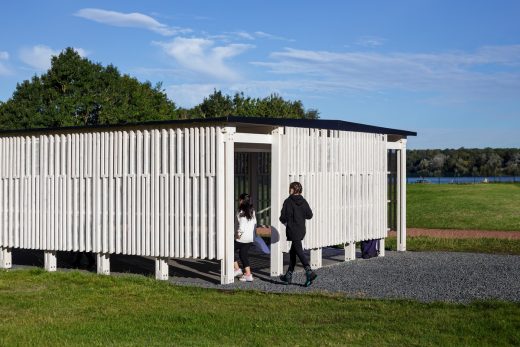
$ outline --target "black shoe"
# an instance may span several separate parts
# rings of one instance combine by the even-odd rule
[[[311,271],[306,271],[306,281],[304,285],[305,287],[309,287],[312,283],[317,278],[317,274],[315,272]]]
[[[280,278],[281,281],[285,283],[283,284],[291,284],[292,282],[292,273],[293,272],[289,271],[284,275],[281,275]]]

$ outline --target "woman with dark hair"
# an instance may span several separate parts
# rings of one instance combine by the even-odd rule
[[[305,286],[310,286],[317,276],[312,270],[306,256],[303,251],[302,242],[306,233],[306,228],[305,224],[307,219],[313,218],[313,213],[308,203],[301,194],[303,189],[299,182],[291,182],[289,189],[290,196],[284,201],[279,220],[286,226],[286,234],[287,240],[292,242],[290,250],[290,263],[286,274],[279,277],[284,283],[288,284],[292,283],[292,277],[296,263],[297,255],[304,267],[306,274],[306,279]]]
[[[248,254],[250,248],[254,241],[254,238],[256,226],[256,215],[253,206],[250,201],[250,195],[246,193],[242,193],[239,197],[239,206],[236,217],[237,217],[237,225],[235,229],[235,260],[234,265],[235,273],[235,277],[240,277],[239,281],[250,282],[254,280],[251,272]],[[239,266],[236,254],[238,251],[238,256],[243,267],[243,271]]]

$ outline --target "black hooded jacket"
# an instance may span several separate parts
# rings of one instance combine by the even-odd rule
[[[306,228],[305,223],[307,219],[311,219],[313,217],[313,213],[307,201],[300,195],[292,195],[284,201],[279,220],[286,225],[286,236],[288,241],[299,240],[303,240],[306,233]]]

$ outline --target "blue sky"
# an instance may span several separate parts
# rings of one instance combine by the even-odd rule
[[[409,148],[520,147],[520,1],[510,1],[308,1],[27,1],[19,0],[0,4],[0,100],[8,100],[18,82],[45,71],[52,55],[70,45],[93,61],[117,66],[123,72],[154,83],[161,81],[170,98],[181,106],[189,107],[199,102],[215,88],[231,93],[242,91],[251,96],[265,96],[276,92],[287,98],[302,100],[306,107],[319,109],[322,118],[339,119],[417,131],[420,135],[409,140]]]

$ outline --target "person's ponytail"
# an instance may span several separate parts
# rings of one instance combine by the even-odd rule
[[[253,206],[250,201],[251,200],[250,195],[246,193],[241,193],[238,199],[242,201],[241,202],[239,206],[239,212],[240,216],[243,216],[250,220],[253,218],[254,210]]]

